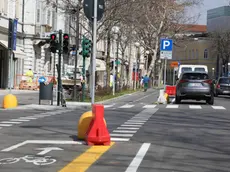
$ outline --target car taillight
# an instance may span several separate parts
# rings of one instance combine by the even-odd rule
[[[209,84],[212,84],[212,80],[204,80],[206,81],[202,81]]]
[[[189,81],[188,80],[180,80],[180,83],[184,83]]]
[[[220,84],[217,84],[216,88],[220,88]]]

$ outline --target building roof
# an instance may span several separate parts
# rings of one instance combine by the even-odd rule
[[[195,25],[190,24],[186,25],[182,25],[182,30],[185,32],[200,32],[204,33],[207,32],[207,26],[205,25]]]

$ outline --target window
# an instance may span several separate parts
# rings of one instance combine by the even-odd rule
[[[39,23],[40,23],[40,9],[37,9],[36,22]]]
[[[8,0],[0,0],[0,13],[7,14],[8,10]]]
[[[209,79],[209,76],[207,74],[201,73],[185,73],[184,75],[183,73],[182,79],[195,80],[204,80]]]
[[[192,57],[194,60],[195,56],[195,53],[193,48],[192,53]]]
[[[47,15],[47,24],[50,25],[51,23],[50,22],[51,16],[51,12],[52,11],[48,10]]]
[[[192,71],[192,68],[188,67],[184,67],[181,69],[182,73],[187,72],[188,72]]]
[[[197,48],[196,50],[196,57],[198,60],[199,57],[199,53]]]
[[[203,68],[195,68],[195,70],[193,71],[198,72],[205,72],[205,69]]]
[[[204,51],[204,59],[207,59],[208,57],[208,50],[206,48]]]

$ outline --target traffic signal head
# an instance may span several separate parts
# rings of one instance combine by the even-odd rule
[[[58,44],[56,38],[56,34],[51,34],[50,37],[50,50],[52,53],[56,53],[58,46],[57,48]]]
[[[88,38],[83,37],[82,46],[82,50],[83,48],[82,53],[84,57],[90,57],[92,43],[91,40],[87,39]]]
[[[69,50],[69,35],[68,34],[64,34],[63,37],[63,52],[64,54],[68,54]]]

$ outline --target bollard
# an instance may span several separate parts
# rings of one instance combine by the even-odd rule
[[[110,145],[111,141],[110,135],[106,125],[105,126],[104,117],[104,106],[102,105],[95,104],[91,107],[93,108],[93,113],[94,117],[90,124],[89,129],[87,132],[86,137],[86,141],[88,145]]]
[[[6,94],[8,95],[4,96],[3,103],[3,108],[5,109],[14,108],[18,106],[18,102],[16,96],[11,94]]]
[[[86,134],[88,129],[89,129],[89,126],[91,122],[94,117],[93,113],[91,112],[93,111],[90,111],[83,113],[80,118],[78,122],[78,139],[83,140],[86,138]],[[104,122],[106,126],[106,122],[104,118]]]
[[[160,91],[159,96],[157,101],[158,103],[159,105],[159,103],[162,104],[166,104],[166,100],[167,101],[164,94],[165,94],[163,89],[161,90]]]

